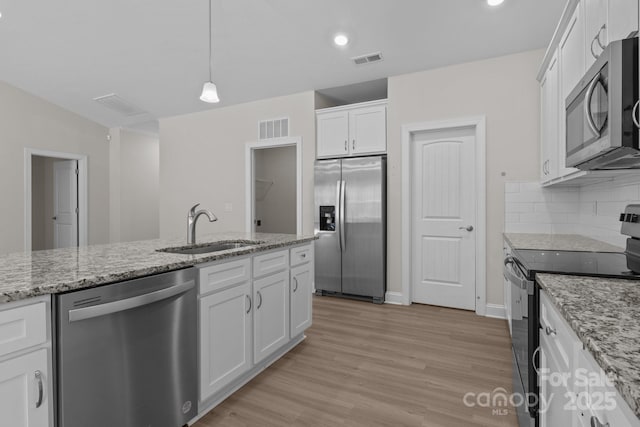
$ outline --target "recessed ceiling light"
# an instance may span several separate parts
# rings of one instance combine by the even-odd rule
[[[342,47],[347,45],[349,41],[349,38],[344,34],[338,34],[334,37],[334,41],[335,45]]]
[[[487,0],[487,4],[490,6],[497,6],[503,3],[504,0]]]

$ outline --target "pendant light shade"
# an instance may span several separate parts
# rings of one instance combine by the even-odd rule
[[[209,0],[209,81],[205,82],[203,86],[202,92],[200,98],[203,102],[212,103],[216,103],[220,102],[216,86],[213,82],[212,73],[212,39],[211,35],[212,31],[211,16],[211,0]]]
[[[218,94],[216,85],[212,82],[205,82],[203,86],[202,92],[200,98],[203,101],[209,103],[218,103],[220,100]]]

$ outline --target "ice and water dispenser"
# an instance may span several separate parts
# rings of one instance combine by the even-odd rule
[[[335,231],[335,206],[320,206],[319,210],[320,222],[319,220],[320,231]]]

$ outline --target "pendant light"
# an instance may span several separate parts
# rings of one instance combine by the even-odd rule
[[[217,86],[213,83],[212,74],[212,39],[211,34],[212,30],[211,17],[211,0],[209,0],[209,81],[204,83],[200,99],[201,100],[208,103],[218,103],[220,100],[217,91]]]

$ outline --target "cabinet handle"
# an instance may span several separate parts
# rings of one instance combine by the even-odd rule
[[[300,256],[302,257],[300,258],[304,258],[302,259],[306,258],[306,253],[302,253]]]
[[[548,335],[556,335],[556,329],[554,329],[549,326],[548,325],[545,329],[545,333]]]
[[[594,51],[594,46],[593,46],[596,41],[597,41],[598,37],[597,35],[592,41],[590,47],[590,51],[592,55],[596,60],[598,57]],[[598,40],[598,44],[600,44],[599,42]]]
[[[295,286],[293,290],[294,294],[296,292],[298,288],[298,284],[297,277],[294,276],[294,282]]]
[[[590,423],[591,427],[609,427],[610,425],[609,423],[603,424],[596,416],[592,416],[590,420]]]
[[[600,38],[602,31],[606,29],[606,23],[600,27],[600,28],[595,38],[600,48],[604,50],[606,46],[601,43]]]
[[[257,291],[257,295],[259,298],[259,302],[256,308],[256,309],[260,309],[260,308],[262,304],[262,296],[260,292],[261,291]]]
[[[640,123],[638,120],[637,111],[640,104],[640,100],[635,103],[632,113],[632,117],[633,121],[636,126],[636,127],[640,128]]]
[[[348,149],[348,142],[346,139],[344,142],[344,151],[346,152]]]
[[[41,371],[37,370],[36,370],[34,374],[35,378],[37,382],[38,390],[38,397],[36,402],[35,407],[38,408],[42,405],[43,401],[43,384],[42,375]]]
[[[356,141],[354,138],[352,141],[352,149],[355,150],[355,147]]]
[[[252,301],[250,296],[248,295],[246,295],[246,297],[249,303],[249,308],[247,309],[246,314],[249,314],[251,310],[252,306]]]

